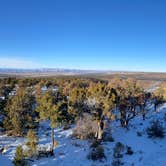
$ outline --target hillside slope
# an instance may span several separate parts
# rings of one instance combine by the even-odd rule
[[[45,166],[47,165],[51,166],[55,165],[62,166],[107,166],[111,165],[113,158],[113,149],[116,143],[120,142],[126,146],[130,146],[134,153],[131,155],[127,155],[124,151],[123,156],[120,160],[124,163],[124,166],[165,166],[166,160],[165,156],[166,150],[166,138],[160,139],[155,139],[149,138],[146,132],[146,128],[150,125],[152,120],[156,119],[160,121],[165,128],[166,126],[166,121],[165,117],[166,111],[166,103],[156,112],[152,112],[154,111],[149,112],[144,122],[140,116],[134,119],[131,123],[129,130],[120,127],[119,122],[115,122],[111,124],[112,132],[113,137],[115,141],[113,142],[106,142],[102,143],[105,150],[106,159],[104,159],[101,161],[94,162],[86,158],[89,152],[89,148],[90,142],[86,141],[74,139],[70,137],[72,133],[73,127],[68,130],[64,130],[60,128],[55,130],[56,139],[59,143],[59,146],[55,150],[55,156],[48,158],[42,158],[38,160],[36,159],[29,164],[35,166],[41,165]],[[12,160],[14,156],[15,150],[18,145],[24,144],[26,138],[18,138],[8,137],[4,135],[0,135],[0,144],[4,147],[8,147],[6,151],[0,158],[0,162],[5,163],[2,165],[11,165],[11,163],[8,159]],[[40,125],[41,129],[39,135],[39,142],[41,147],[44,144],[50,145],[50,139],[49,135],[51,131],[48,127],[48,123],[46,122]]]

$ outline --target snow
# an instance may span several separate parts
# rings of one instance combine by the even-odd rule
[[[1,101],[2,100],[5,100],[5,96],[0,96]]]
[[[7,157],[3,156],[0,155],[0,165],[3,166],[12,166],[13,164],[12,163]]]
[[[57,92],[59,89],[59,87],[58,86],[54,86],[52,89],[53,92]]]
[[[6,149],[3,151],[3,155],[4,155],[10,159],[11,160],[13,160],[15,152],[17,146],[22,145],[24,144],[25,140],[25,138],[17,137],[9,137],[6,135],[0,135],[0,148],[4,147],[2,148]]]
[[[121,159],[125,166],[129,166],[133,164],[136,166],[165,166],[166,160],[165,156],[166,150],[166,138],[160,139],[156,139],[148,138],[146,133],[146,129],[150,124],[153,119],[159,119],[162,123],[166,129],[166,103],[159,108],[157,112],[153,112],[153,107],[151,107],[151,110],[146,117],[146,121],[143,121],[141,116],[134,119],[130,122],[130,126],[129,130],[121,128],[119,122],[115,122],[111,124],[112,132],[113,137],[115,141],[113,142],[106,142],[102,143],[105,150],[106,158],[101,161],[94,162],[87,159],[87,156],[89,151],[89,147],[90,143],[87,141],[75,139],[71,137],[74,126],[68,130],[64,130],[60,127],[55,130],[55,138],[60,144],[54,149],[55,157],[41,158],[30,163],[30,165],[35,166],[47,166],[47,165],[51,166],[55,165],[62,166],[100,166],[104,165],[111,166],[113,159],[113,149],[116,143],[119,142],[123,143],[123,144],[131,147],[134,152],[133,156],[124,154],[122,159]],[[16,146],[25,144],[26,139],[18,137],[9,137],[5,135],[0,135],[0,145],[3,147],[7,147],[5,152],[1,155],[0,154],[0,165],[7,165],[11,165],[11,160],[13,160]],[[51,137],[50,139],[51,130],[49,126],[49,122],[44,122],[40,124],[39,135],[39,142],[40,146],[45,146],[50,147]],[[138,136],[138,132],[142,133],[142,136]],[[2,164],[1,163],[6,163]]]
[[[42,92],[44,93],[49,90],[53,90],[51,91],[56,92],[59,90],[59,87],[57,86],[50,87],[44,86],[42,86],[41,89]]]
[[[48,90],[49,89],[45,86],[43,86],[42,88],[41,86],[41,91],[44,92]]]
[[[160,88],[160,86],[159,86],[161,82],[159,81],[155,83],[150,87],[145,90],[145,91],[151,93],[156,91],[156,90]]]
[[[16,91],[14,90],[10,92],[9,95],[10,96],[15,96],[16,95]]]
[[[87,152],[88,154],[89,145],[88,141],[84,141],[73,139],[70,137],[72,133],[73,128],[72,128],[68,130],[64,130],[61,128],[59,128],[55,130],[55,140],[59,142],[59,146],[55,149],[55,157],[48,158],[44,158],[36,161],[32,164],[33,166],[42,165],[47,165],[51,166],[53,165],[64,166],[70,164],[74,166],[76,165],[80,166],[85,164],[85,162],[87,163],[86,165],[92,161],[85,160],[86,158]],[[47,131],[47,134],[46,132],[40,133],[41,135],[41,139],[39,139],[39,141],[41,144],[45,144],[50,145],[50,141],[51,141],[50,137],[45,136],[49,134],[50,136],[50,131]],[[42,128],[44,128],[43,126]]]

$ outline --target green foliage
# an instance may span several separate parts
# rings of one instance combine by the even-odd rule
[[[130,146],[126,146],[126,154],[128,155],[132,155],[134,153],[131,147]]]
[[[97,146],[96,148],[92,148],[87,157],[87,158],[95,161],[96,160],[100,160],[104,158],[106,158],[104,151],[104,149],[102,145]]]
[[[159,120],[155,120],[157,121],[153,121],[150,127],[147,128],[147,133],[150,138],[158,138],[156,137],[160,138],[163,138],[165,134],[164,131],[164,129]]]
[[[58,126],[59,123],[64,123],[65,120],[66,122],[68,118],[67,114],[68,115],[66,102],[64,97],[60,92],[54,93],[52,92],[54,91],[48,91],[43,94],[39,95],[37,99],[37,106],[36,110],[39,114],[41,120],[48,120],[50,121],[50,125],[52,129],[52,135],[51,133],[52,143],[52,152],[53,154],[53,149],[55,144],[54,135],[54,128]]]
[[[144,91],[135,80],[131,79],[126,79],[128,80],[121,80],[120,83],[122,83],[117,86],[119,87],[115,87],[116,91],[118,95],[116,103],[117,108],[119,109],[120,115],[119,120],[120,118],[121,125],[122,127],[126,127],[127,128],[131,119],[132,119],[139,114],[137,107],[138,106],[142,105],[142,104],[146,98],[143,98],[143,97],[145,93]],[[145,103],[144,108],[146,105]]]
[[[117,142],[115,145],[115,146],[113,150],[114,150],[113,153],[113,157],[116,158],[122,158],[123,156],[123,154],[125,147],[121,142]]]
[[[8,101],[7,105],[5,109],[7,115],[4,122],[4,126],[7,131],[12,131],[12,135],[19,135],[17,136],[23,135],[23,133],[27,130],[25,129],[34,128],[36,124],[35,123],[34,119],[36,118],[36,114],[33,108],[34,102],[34,98],[31,92],[23,88],[18,89],[18,90],[16,95],[11,97]]]
[[[56,121],[57,117],[56,114],[57,116],[56,108],[54,104],[53,95],[51,91],[47,91],[49,92],[44,93],[42,96],[37,99],[37,105],[38,103],[36,110],[38,113],[39,111],[39,115],[41,120],[45,120],[49,119],[51,123],[51,127],[53,128],[56,127]]]
[[[76,87],[74,88],[73,88],[69,94],[69,111],[70,113],[74,118],[79,117],[84,113],[87,111],[86,105],[85,102],[87,100],[86,95],[86,89],[84,88]]]
[[[94,139],[91,144],[90,147],[93,148],[97,148],[100,144],[101,146],[101,141]]]
[[[35,132],[33,130],[29,130],[27,134],[27,143],[26,144],[28,148],[28,154],[26,154],[30,157],[35,156],[37,152],[37,149],[38,139]]]
[[[43,94],[37,98],[37,106],[36,110],[39,114],[41,120],[50,120],[50,122],[51,128],[55,128],[58,124],[66,120],[67,116],[67,106],[65,105],[65,101],[59,96],[51,91],[47,91],[47,92]],[[66,116],[65,114],[66,112]]]
[[[154,92],[155,96],[160,98],[160,102],[162,102],[163,100],[163,103],[166,99],[166,83],[164,82],[163,82],[158,89]]]
[[[15,166],[25,166],[26,164],[24,156],[23,150],[21,146],[18,146],[16,150],[15,156],[13,162]]]
[[[0,117],[1,115],[4,116],[6,115],[5,110],[5,109],[7,102],[9,96],[7,95],[12,91],[13,87],[14,86],[10,85],[2,84],[1,82],[0,87],[0,97],[4,97],[2,98],[0,98]],[[1,123],[0,125],[3,126]]]
[[[36,118],[39,120],[49,120],[52,129],[62,124],[70,124],[83,117],[84,113],[91,114],[94,127],[90,130],[86,124],[78,125],[79,130],[76,131],[79,138],[94,138],[95,131],[98,139],[113,141],[110,135],[106,138],[103,134],[105,130],[104,121],[106,119],[110,121],[113,120],[119,120],[122,127],[128,128],[131,120],[141,113],[145,120],[145,114],[149,111],[146,108],[148,101],[153,101],[156,109],[163,103],[164,96],[163,91],[166,88],[164,84],[157,94],[146,93],[140,85],[139,82],[133,79],[118,79],[100,80],[96,78],[74,77],[65,77],[54,77],[31,78],[6,78],[0,80],[0,95],[5,96],[6,100],[4,101],[0,101],[0,110],[5,118],[2,125],[9,134],[18,136],[25,135],[28,129],[32,129],[37,126],[35,122]],[[14,88],[17,92],[15,96],[10,96],[9,94]],[[42,92],[41,87],[46,86],[50,89],[46,92]],[[53,92],[52,89],[55,85],[59,88],[58,92]],[[54,130],[52,132],[53,135]]]

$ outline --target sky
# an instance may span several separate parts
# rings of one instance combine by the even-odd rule
[[[166,72],[166,0],[4,0],[0,0],[0,68],[63,68],[76,69],[109,70],[146,71],[159,71]]]

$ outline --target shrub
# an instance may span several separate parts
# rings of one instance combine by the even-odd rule
[[[137,135],[137,136],[141,137],[142,136],[142,132],[139,132],[138,130]]]
[[[92,116],[88,114],[84,114],[84,116],[77,121],[76,126],[76,127],[73,132],[73,136],[78,138],[81,139],[92,139],[94,138],[97,131],[97,122],[93,120]]]
[[[132,155],[134,153],[131,147],[130,146],[126,146],[127,151],[126,152],[127,155]]]
[[[159,138],[163,138],[164,136],[164,129],[159,120],[155,120],[157,121],[153,121],[150,127],[147,128],[147,131],[148,137],[153,138],[151,137],[156,138],[158,137]]]
[[[113,155],[114,158],[122,158],[123,156],[123,154],[122,154],[124,150],[125,147],[124,146],[121,142],[117,142],[115,145]]]
[[[114,138],[112,137],[111,133],[105,132],[103,134],[103,141],[106,142],[114,142]]]
[[[37,158],[48,157],[49,157],[53,156],[52,149],[51,151],[50,147],[47,146],[41,147],[39,145],[38,149],[38,153]]]
[[[18,146],[16,150],[15,156],[13,162],[15,166],[25,166],[26,164],[24,156],[22,147],[20,146]]]
[[[45,150],[42,150],[38,151],[38,156],[36,157],[40,158],[45,157],[49,157],[53,156],[52,151],[51,150],[47,151]]]
[[[95,148],[91,149],[91,150],[87,157],[89,157],[87,158],[95,161],[96,160],[100,160],[104,158],[105,158],[104,148],[100,145]]]
[[[90,147],[93,148],[97,148],[100,144],[101,146],[101,144],[100,140],[93,140],[93,141]]]
[[[63,128],[63,130],[67,130],[71,128],[72,127],[68,124],[65,124]]]

